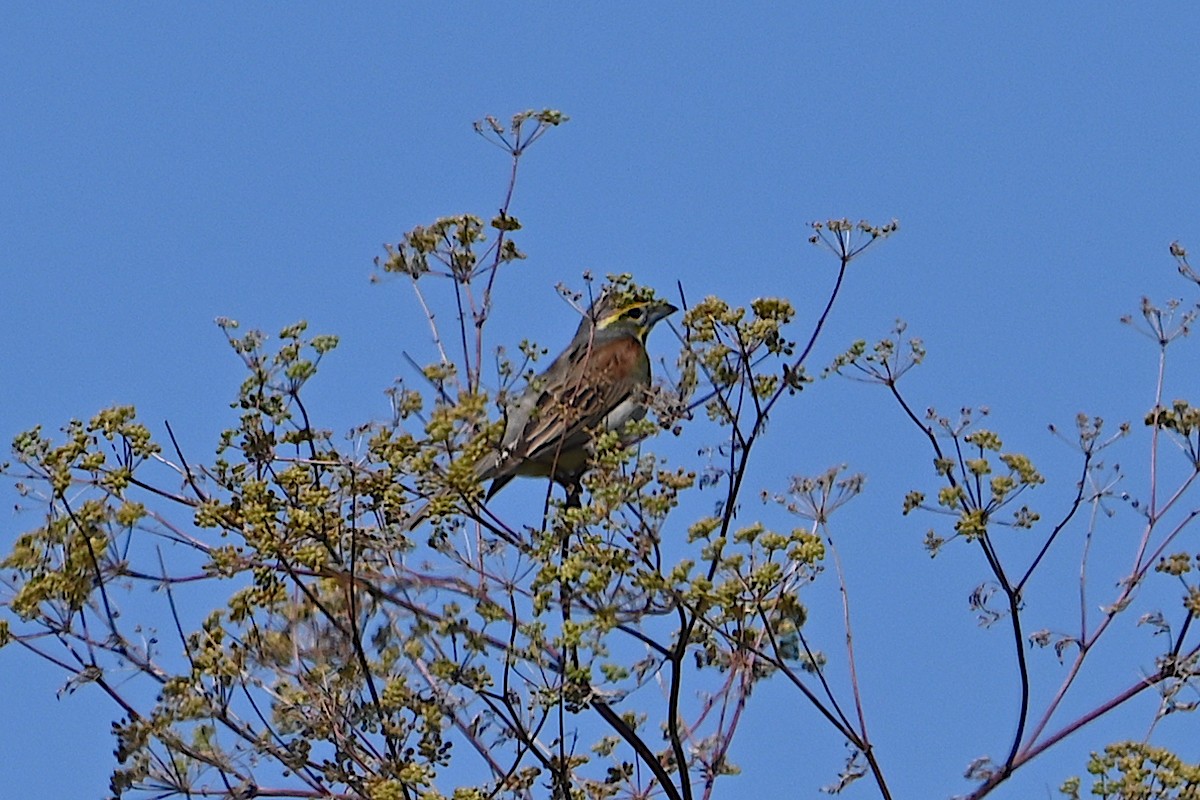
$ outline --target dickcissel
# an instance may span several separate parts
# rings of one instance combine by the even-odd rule
[[[493,481],[485,497],[489,499],[516,476],[547,476],[574,492],[588,465],[593,437],[623,428],[627,423],[642,419],[646,413],[646,395],[651,383],[651,364],[646,348],[646,338],[655,324],[677,310],[675,306],[641,292],[608,289],[592,304],[567,347],[542,373],[532,379],[523,393],[505,405],[503,433],[498,444],[477,461],[474,470],[479,479]],[[415,524],[426,516],[423,508],[410,521]]]

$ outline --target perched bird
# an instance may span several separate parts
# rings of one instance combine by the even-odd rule
[[[584,316],[571,342],[543,373],[534,378],[524,392],[505,407],[505,427],[498,446],[479,459],[474,468],[480,480],[491,480],[488,499],[516,476],[546,476],[574,491],[589,462],[591,441],[596,435],[621,429],[625,424],[645,417],[645,394],[651,382],[650,360],[644,344],[652,326],[678,309],[669,303],[629,291],[606,290]],[[410,524],[415,525],[426,515],[424,508],[412,516]]]

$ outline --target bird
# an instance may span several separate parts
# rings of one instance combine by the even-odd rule
[[[600,294],[581,321],[571,341],[543,372],[532,379],[522,393],[504,406],[504,427],[498,443],[477,460],[474,469],[479,481],[492,481],[484,500],[488,500],[517,476],[548,477],[567,488],[570,497],[577,492],[591,455],[590,444],[600,434],[621,430],[627,423],[642,419],[646,413],[646,394],[651,382],[650,360],[646,348],[646,340],[654,325],[679,309],[644,292],[610,287]],[[421,522],[428,514],[427,504],[410,517],[410,528]]]

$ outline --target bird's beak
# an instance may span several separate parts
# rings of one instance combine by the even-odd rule
[[[652,325],[677,311],[677,307],[665,301],[660,301],[651,308],[649,324]]]

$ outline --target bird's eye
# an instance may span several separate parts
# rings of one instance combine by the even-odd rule
[[[625,317],[633,321],[638,322],[644,321],[646,314],[646,308],[643,306],[637,306],[625,312]]]

